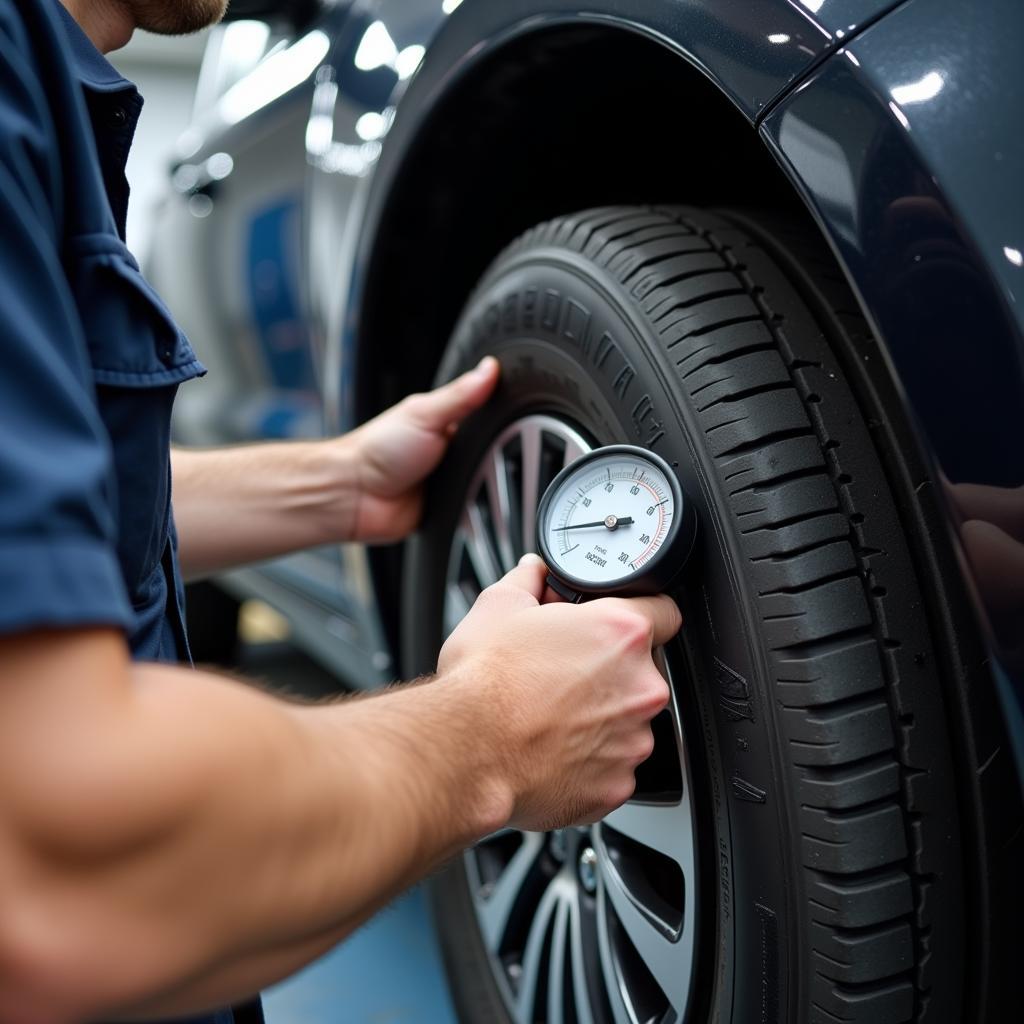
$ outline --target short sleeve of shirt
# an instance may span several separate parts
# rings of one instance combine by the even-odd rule
[[[116,553],[115,489],[110,444],[97,409],[94,384],[80,320],[63,269],[59,245],[63,198],[59,141],[44,88],[26,55],[30,49],[22,25],[7,5],[0,9],[0,634],[40,627],[106,624],[127,628],[133,618]]]

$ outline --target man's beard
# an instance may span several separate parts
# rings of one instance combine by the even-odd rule
[[[227,7],[228,0],[124,0],[132,13],[134,22],[137,27],[150,32],[163,35],[182,35],[197,32],[220,21]]]

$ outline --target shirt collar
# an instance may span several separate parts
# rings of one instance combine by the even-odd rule
[[[143,101],[134,84],[122,76],[99,51],[59,0],[48,0],[56,6],[65,28],[65,36],[68,44],[66,52],[71,73],[80,83],[87,113],[95,141],[96,157],[112,215],[119,235],[124,238],[129,189],[125,174],[126,164]]]
[[[115,69],[112,65],[96,47],[81,27],[59,0],[52,0],[65,26],[72,62],[72,69],[83,87],[98,92],[115,92],[129,89],[134,90],[135,86]]]

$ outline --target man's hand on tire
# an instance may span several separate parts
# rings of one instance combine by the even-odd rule
[[[453,435],[462,421],[487,401],[497,386],[499,366],[495,357],[485,357],[477,367],[430,391],[411,395],[344,437],[340,442],[351,450],[358,473],[355,514],[350,536],[366,543],[391,542],[404,539],[415,529],[422,511],[424,481],[440,462]]]
[[[666,596],[627,599],[605,598],[582,604],[542,603],[546,568],[536,555],[528,555],[498,583],[486,589],[443,647],[437,664],[441,683],[471,688],[466,700],[484,709],[502,779],[510,789],[514,808],[509,824],[533,831],[598,820],[630,797],[635,787],[634,771],[653,751],[651,720],[668,704],[670,688],[652,660],[652,648],[668,641],[679,630],[682,618],[674,602]]]

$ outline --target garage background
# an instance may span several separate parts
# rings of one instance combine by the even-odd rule
[[[175,142],[191,119],[195,89],[208,33],[185,37],[165,38],[137,31],[129,45],[109,56],[111,63],[126,77],[136,83],[146,101],[127,167],[127,175],[133,192],[127,222],[127,243],[140,260],[146,257],[150,241],[148,212],[164,193],[168,179],[167,170],[173,158]]]

